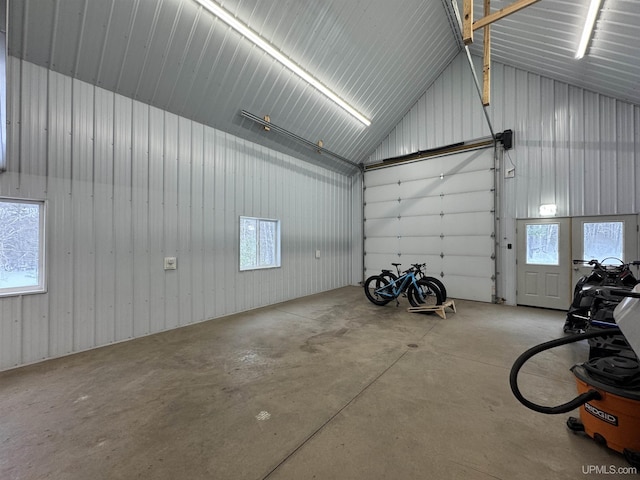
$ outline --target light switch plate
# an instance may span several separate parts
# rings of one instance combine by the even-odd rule
[[[165,257],[164,260],[164,269],[167,270],[175,270],[177,267],[177,261],[176,257]]]

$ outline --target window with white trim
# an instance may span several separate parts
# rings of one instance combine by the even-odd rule
[[[44,243],[45,209],[44,202],[18,199],[0,198],[0,296],[17,295],[29,293],[45,292]]]
[[[240,216],[240,223],[239,248],[240,256],[239,263],[241,271],[268,268],[273,268],[280,267],[281,254],[280,247],[280,221],[278,220]]]

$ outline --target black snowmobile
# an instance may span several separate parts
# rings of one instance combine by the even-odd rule
[[[563,330],[567,333],[581,333],[586,331],[589,326],[606,328],[607,326],[614,325],[613,311],[622,298],[618,295],[611,294],[612,290],[618,289],[631,290],[638,282],[630,267],[640,265],[640,261],[625,263],[621,259],[611,258],[606,258],[601,261],[593,259],[588,261],[584,260],[573,260],[574,265],[582,264],[592,266],[592,271],[580,279],[575,286],[573,300],[569,308]],[[612,259],[615,263],[611,264]]]

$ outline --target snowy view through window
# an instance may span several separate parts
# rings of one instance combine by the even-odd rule
[[[13,289],[23,287],[39,286],[40,225],[41,204],[35,203],[22,203],[0,200],[0,289]]]
[[[543,224],[539,225],[526,225],[526,245],[527,253],[526,264],[549,265],[559,265],[559,259],[558,238],[559,228],[559,224]]]
[[[250,217],[240,217],[240,270],[248,270],[260,268],[279,267],[280,265],[279,234],[278,221],[272,220],[261,219]]]
[[[618,264],[614,259],[624,260],[623,246],[624,234],[624,222],[600,222],[596,223],[583,223],[583,236],[584,260],[596,259],[600,261],[610,258],[604,264]]]

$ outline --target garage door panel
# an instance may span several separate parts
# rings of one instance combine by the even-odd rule
[[[438,237],[401,237],[399,240],[400,253],[404,255],[410,254],[419,256],[422,253],[430,253],[438,255],[441,253],[441,239]]]
[[[402,188],[401,195],[402,198],[430,197],[437,199],[441,192],[441,182],[440,178],[428,178],[424,179],[420,179],[409,182],[401,183]]]
[[[450,194],[442,196],[440,203],[442,211],[445,213],[457,213],[473,211],[484,211],[489,212],[493,209],[494,197],[494,193],[488,190],[487,191]]]
[[[365,235],[367,238],[372,237],[376,237],[393,235],[393,232],[397,232],[398,228],[398,219],[396,218],[373,219],[367,218],[365,222]]]
[[[365,218],[370,219],[379,219],[386,218],[397,219],[401,212],[401,207],[397,201],[392,201],[388,202],[376,202],[369,204],[365,205]]]
[[[426,198],[415,198],[403,199],[400,206],[402,216],[438,215],[442,212],[440,197],[428,197]]]
[[[435,178],[440,176],[440,174],[451,175],[482,170],[490,170],[493,166],[493,155],[486,155],[487,150],[483,149],[472,152],[466,152],[459,154],[433,158],[418,162],[411,163],[403,165],[402,171],[399,171],[397,177],[401,182],[409,182],[418,178]]]
[[[397,191],[401,198],[423,196],[437,197],[442,194],[448,194],[469,191],[476,191],[482,189],[482,187],[491,185],[492,171],[475,171],[466,173],[433,178],[418,179],[408,182],[401,183],[400,187]]]
[[[412,229],[419,229],[424,232],[427,236],[440,235],[441,231],[441,225],[442,221],[440,215],[432,215],[428,216],[404,216],[399,219],[400,226],[399,231],[401,236]]]
[[[455,275],[475,277],[488,277],[490,278],[493,273],[493,263],[491,258],[475,256],[445,256],[443,259],[443,268],[446,275]]]
[[[376,201],[381,201],[396,200],[401,196],[402,192],[398,184],[394,183],[395,184],[391,184],[373,187],[367,187],[366,191],[367,197]]]
[[[388,173],[388,169],[380,169],[378,170],[371,170],[367,171],[364,180],[364,184],[367,189],[374,187],[388,185],[395,183],[397,184],[398,179],[396,177],[393,181],[389,180],[392,178]]]
[[[400,247],[399,244],[399,239],[396,237],[367,237],[365,245],[366,250],[367,254],[377,253],[381,253],[398,252]]]
[[[421,236],[425,237],[430,236],[440,236],[441,232],[441,218],[439,214],[426,217],[403,216],[399,220],[399,227],[398,234],[401,236]]]
[[[477,236],[473,237],[467,236],[462,236],[458,237],[448,236],[446,241],[443,245],[443,253],[447,256],[461,256],[468,255],[490,257],[493,253],[494,239],[488,236]]]
[[[402,269],[405,270],[409,268],[413,264],[426,264],[426,270],[424,270],[428,275],[440,278],[439,276],[441,263],[441,259],[439,254],[403,254],[397,261],[402,263]]]
[[[454,275],[447,275],[442,279],[447,290],[448,297],[451,298],[465,299],[486,302],[491,302],[493,294],[490,279],[485,279]]]
[[[493,215],[489,212],[473,212],[469,213],[463,213],[447,214],[442,217],[442,230],[449,235],[459,236],[462,235],[490,235],[493,231]]]
[[[491,172],[470,172],[451,176],[445,176],[440,182],[438,193],[447,194],[463,192],[479,191],[491,184],[489,180],[492,178]]]
[[[367,253],[365,257],[365,262],[366,266],[365,273],[365,279],[372,275],[376,275],[381,273],[382,269],[387,269],[396,270],[390,263],[400,263],[397,255],[391,255],[387,253],[383,254],[375,253],[371,254]]]

